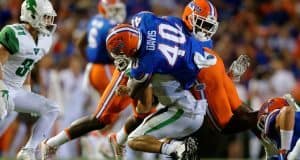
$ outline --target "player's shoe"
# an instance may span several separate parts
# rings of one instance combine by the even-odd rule
[[[57,149],[56,147],[52,147],[47,144],[46,141],[48,140],[44,140],[44,142],[43,140],[40,146],[41,148],[41,159],[44,160],[54,160],[55,158],[56,153]]]
[[[229,69],[229,73],[230,77],[234,80],[232,81],[238,82],[240,81],[240,77],[243,75],[250,65],[250,58],[246,55],[243,54],[239,56],[237,60],[234,61],[231,65]]]
[[[18,152],[17,156],[17,160],[36,160],[35,153],[35,149],[31,148],[23,148]]]
[[[184,140],[185,148],[186,148],[184,153],[183,155],[183,159],[196,160],[200,159],[201,158],[197,156],[199,156],[197,153],[199,144],[198,146],[197,143],[197,141],[193,137],[189,137]]]
[[[116,160],[122,160],[123,154],[123,148],[124,148],[123,146],[118,144],[116,138],[116,133],[112,133],[107,137],[109,137],[109,141],[111,146],[112,152],[113,150],[114,158]]]
[[[178,160],[184,160],[184,157],[186,149],[186,145],[183,143],[181,144],[176,147],[176,151],[175,152],[171,154],[171,157]]]

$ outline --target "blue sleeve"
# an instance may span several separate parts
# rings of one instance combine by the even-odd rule
[[[148,58],[145,57],[141,58],[134,63],[133,62],[132,67],[130,73],[130,77],[131,77],[137,80],[140,80],[144,78],[144,76],[149,75],[151,75],[153,72],[153,62],[152,64],[150,60],[149,62],[149,58]]]

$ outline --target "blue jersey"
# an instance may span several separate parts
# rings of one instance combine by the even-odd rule
[[[115,25],[112,22],[107,19],[106,19],[101,15],[97,15],[92,18],[88,24],[87,29],[87,38],[88,44],[86,50],[86,57],[88,62],[95,63],[108,64],[112,64],[113,60],[110,57],[106,49],[106,38],[110,29]]]
[[[269,115],[269,121],[266,122],[269,123],[265,126],[269,127],[267,129],[267,136],[276,142],[276,143],[279,149],[281,145],[280,137],[280,133],[278,129],[277,129],[275,125],[276,121],[276,118],[280,111],[279,109],[278,111],[274,112]],[[300,112],[295,112],[295,120],[294,131],[291,145],[291,149],[293,149],[297,142],[297,141],[300,137]]]
[[[144,75],[148,74],[150,75],[154,73],[170,74],[176,78],[182,85],[186,89],[190,88],[194,82],[199,71],[198,67],[194,64],[194,55],[199,54],[205,57],[204,47],[210,47],[206,43],[202,43],[193,38],[180,19],[173,17],[158,17],[153,14],[149,12],[141,12],[133,17],[131,22],[133,26],[138,28],[142,34],[142,38],[141,47],[138,52],[138,60],[133,66],[129,75],[136,79],[141,79]]]

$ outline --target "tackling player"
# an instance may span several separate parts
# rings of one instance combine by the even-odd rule
[[[1,94],[0,99],[0,114],[1,118],[5,117],[7,113],[14,110],[18,112],[35,113],[40,116],[33,129],[29,139],[25,146],[20,151],[17,156],[17,159],[26,160],[36,160],[35,153],[38,145],[44,137],[50,130],[59,113],[59,109],[58,105],[42,96],[31,92],[30,83],[30,72],[35,64],[50,50],[52,43],[52,37],[56,27],[54,20],[56,13],[50,1],[46,0],[26,0],[22,3],[20,20],[23,22],[10,25],[6,25],[0,32],[0,65],[1,69],[0,78],[0,90]]]
[[[208,109],[208,114],[209,118],[213,123],[218,130],[224,133],[234,133],[248,129],[254,127],[257,121],[253,121],[253,124],[248,124],[248,118],[252,117],[256,117],[255,113],[253,116],[248,114],[249,109],[243,105],[237,93],[234,83],[228,75],[224,66],[223,61],[219,56],[215,54],[217,58],[217,62],[214,66],[207,68],[202,69],[197,76],[197,80],[201,83],[205,84],[205,95],[208,101],[209,106]],[[209,1],[205,0],[193,0],[186,6],[182,15],[182,19],[185,27],[191,32],[193,36],[202,41],[211,41],[211,37],[214,35],[217,30],[218,26],[217,17],[217,11],[215,7]],[[249,65],[249,62],[243,56],[231,65],[231,74],[235,79],[239,79],[239,78],[245,71]],[[216,101],[215,97],[219,97]]]

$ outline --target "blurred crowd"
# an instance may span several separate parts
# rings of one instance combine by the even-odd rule
[[[296,0],[210,0],[216,7],[218,11],[219,28],[217,34],[213,37],[214,43],[214,49],[220,54],[224,61],[227,68],[240,54],[247,54],[251,59],[251,66],[239,83],[236,84],[240,95],[243,100],[251,105],[252,109],[258,109],[263,101],[271,97],[284,95],[286,93],[292,93],[296,101],[300,102],[300,16],[300,1]],[[47,96],[59,102],[65,108],[62,108],[63,114],[55,128],[54,133],[61,129],[77,118],[85,114],[92,112],[97,102],[98,95],[90,94],[90,89],[84,89],[80,84],[85,84],[84,69],[86,62],[81,56],[76,46],[76,42],[83,32],[90,17],[97,14],[97,0],[51,0],[58,14],[56,20],[57,26],[57,30],[55,34],[55,42],[50,54],[40,63],[33,80],[34,91]],[[206,157],[257,158],[262,155],[259,144],[249,133],[245,133],[236,136],[222,137],[223,141],[211,144],[219,144],[213,147],[213,151],[207,152]],[[127,6],[127,14],[128,19],[137,12],[145,10],[151,11],[159,15],[171,15],[180,17],[183,9],[190,0],[124,0]],[[22,0],[0,0],[0,28],[7,24],[18,22]],[[15,145],[5,141],[1,139],[2,153],[12,154],[8,145]],[[21,128],[19,123],[9,128],[10,132],[17,133],[21,133],[15,131]],[[23,134],[27,133],[25,128]],[[8,134],[4,135],[14,137]]]

